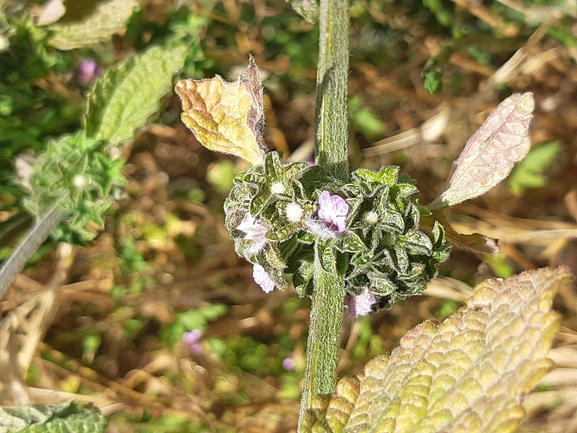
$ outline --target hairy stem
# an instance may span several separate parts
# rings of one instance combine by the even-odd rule
[[[319,60],[317,74],[317,106],[316,121],[315,154],[316,163],[338,178],[346,181],[349,177],[347,144],[348,138],[347,91],[349,60],[349,29],[348,0],[321,0],[320,5],[319,29],[320,33]]]
[[[334,176],[345,181],[349,179],[347,146],[348,136],[347,105],[347,84],[349,59],[349,29],[348,0],[321,0],[319,21],[320,33],[319,61],[317,75],[317,101],[315,151],[316,163]],[[315,252],[315,268],[310,329],[307,344],[307,358],[299,418],[299,431],[307,411],[310,407],[312,399],[316,394],[325,394],[334,392],[336,380],[342,320],[344,276],[337,270],[335,253],[332,248],[322,248],[318,243]]]

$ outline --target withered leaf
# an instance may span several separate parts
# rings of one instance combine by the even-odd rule
[[[253,164],[261,164],[264,160],[266,147],[264,143],[263,130],[265,121],[262,84],[259,70],[253,57],[250,55],[248,69],[234,82],[227,82],[218,75],[214,78],[200,80],[188,79],[182,80],[177,83],[175,89],[182,102],[183,112],[181,118],[184,124],[191,130],[202,145],[211,150],[229,154],[242,158]]]

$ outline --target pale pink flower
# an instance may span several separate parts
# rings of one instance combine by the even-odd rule
[[[253,267],[253,278],[256,283],[260,286],[265,293],[270,293],[274,289],[276,285],[261,265],[255,264]]]
[[[96,80],[103,72],[103,70],[94,59],[89,58],[80,61],[77,71],[77,79],[79,83],[84,84],[90,83]]]
[[[345,301],[348,307],[349,314],[354,317],[362,317],[367,315],[372,312],[372,308],[374,304],[376,304],[377,300],[373,293],[370,290],[368,284],[360,295],[348,295]]]
[[[188,346],[190,353],[197,354],[201,352],[201,346],[198,341],[202,335],[202,331],[199,329],[194,329],[189,332],[185,332],[182,337],[182,341]]]
[[[338,195],[331,195],[328,191],[324,191],[320,196],[316,214],[318,218],[307,221],[307,225],[311,231],[316,235],[323,238],[335,238],[343,234],[346,229],[346,220],[349,210],[349,206],[345,200]]]
[[[296,366],[296,362],[294,358],[294,352],[293,352],[282,361],[282,365],[284,369],[290,372],[294,371]]]
[[[267,242],[265,236],[267,230],[267,226],[260,220],[258,220],[248,213],[247,213],[241,223],[236,229],[245,233],[245,239],[253,241],[253,242],[249,249],[249,253],[253,254],[258,252],[264,247]]]

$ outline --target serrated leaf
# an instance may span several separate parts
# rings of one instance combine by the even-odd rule
[[[53,46],[62,50],[70,50],[75,48],[88,46],[111,39],[111,35],[123,29],[138,3],[136,0],[104,0],[106,1],[76,2],[66,2],[66,13],[58,22],[48,27],[52,34],[48,42]]]
[[[117,66],[108,70],[95,84],[88,95],[85,115],[83,121],[87,136],[106,141],[114,145],[133,137],[135,129],[145,124],[151,115],[158,110],[161,98],[172,89],[172,76],[184,65],[186,47],[182,46],[171,48],[154,46],[144,52],[131,57]]]
[[[97,408],[91,405],[78,405],[72,401],[59,404],[46,404],[9,406],[0,408],[0,432],[50,433],[101,433],[105,431],[107,425],[107,421]]]
[[[477,132],[470,138],[458,159],[454,162],[451,174],[444,191],[429,207],[433,209],[449,206],[480,196],[506,178],[515,164],[524,158],[530,147],[529,126],[534,106],[534,100],[531,92],[520,94],[514,94],[502,102],[489,116]]]
[[[568,268],[531,270],[505,280],[488,280],[477,286],[473,295],[461,309],[438,326],[427,321],[408,332],[391,354],[376,357],[365,366],[364,375],[354,378],[343,378],[338,382],[336,395],[317,397],[303,426],[303,431],[328,432],[392,432],[401,433],[466,432],[501,433],[514,432],[524,416],[521,404],[524,397],[552,366],[552,362],[545,358],[559,324],[559,315],[550,310],[555,291],[572,279]]]

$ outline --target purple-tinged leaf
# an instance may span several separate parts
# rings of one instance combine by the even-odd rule
[[[514,94],[501,103],[489,116],[480,128],[468,141],[459,158],[455,161],[444,192],[430,205],[431,209],[452,206],[459,203],[482,195],[509,175],[514,165],[525,157],[530,148],[529,125],[534,107],[534,100],[531,92],[520,94]]]

